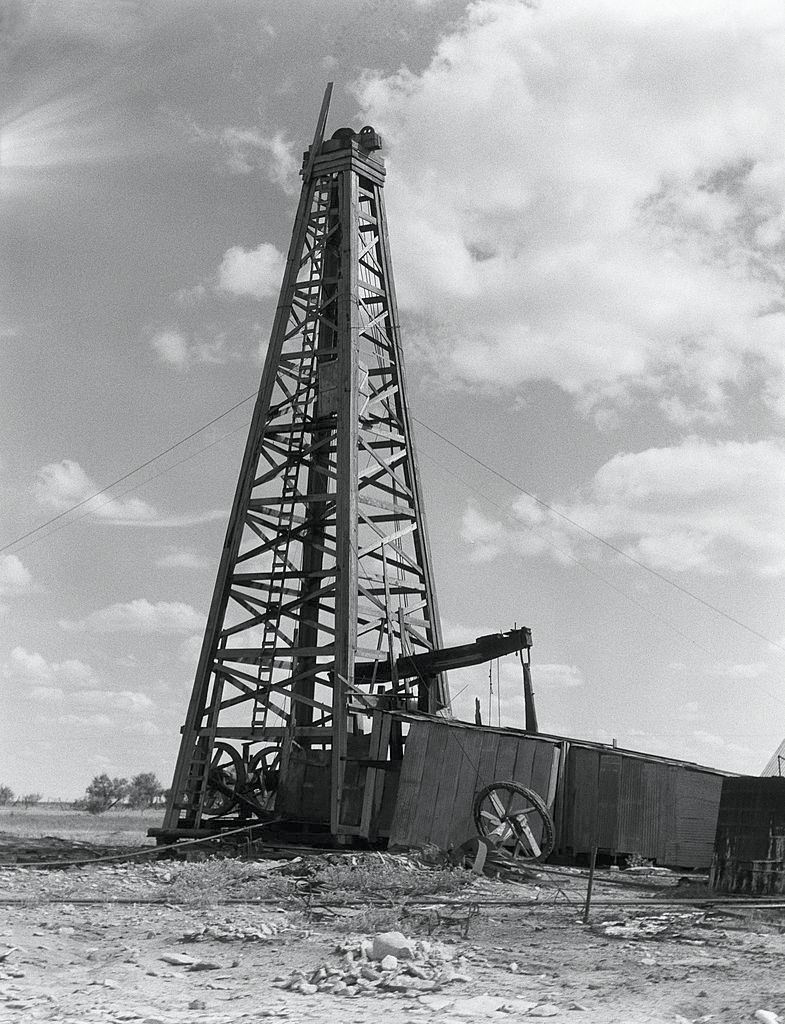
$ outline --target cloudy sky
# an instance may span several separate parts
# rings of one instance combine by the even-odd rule
[[[384,137],[389,224],[442,616],[447,639],[459,642],[518,623],[534,630],[533,669],[541,728],[757,774],[785,733],[785,346],[783,340],[785,13],[779,0],[539,0],[147,0],[6,0],[0,9],[0,295],[1,425],[0,680],[3,698],[0,782],[53,797],[76,797],[94,774],[155,771],[168,785],[250,412],[268,336],[298,191],[297,171],[328,79],[336,82],[330,126],[373,124]],[[521,722],[521,667],[509,658],[494,673],[493,721]],[[456,711],[471,717],[475,694],[488,711],[487,669],[452,674]]]

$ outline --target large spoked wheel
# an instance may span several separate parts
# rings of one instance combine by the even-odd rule
[[[237,792],[245,783],[245,773],[241,755],[234,747],[222,742],[216,742],[213,748],[202,809],[202,815],[216,817],[227,814],[237,804]]]
[[[262,810],[269,810],[272,806],[277,788],[280,770],[281,749],[277,745],[263,748],[256,752],[249,761],[247,772],[247,797]]]
[[[503,848],[515,859],[521,861],[545,860],[553,850],[555,835],[554,823],[542,798],[535,792],[517,783],[511,781],[493,783],[476,794],[473,807],[474,819],[479,833],[499,848]]]

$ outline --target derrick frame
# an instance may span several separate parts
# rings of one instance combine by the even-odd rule
[[[272,745],[279,749],[281,788],[275,799],[275,813],[299,798],[287,781],[294,750],[329,771],[329,805],[323,816],[332,836],[368,836],[373,799],[361,789],[380,775],[350,753],[363,736],[369,749],[374,709],[396,707],[432,712],[450,707],[444,675],[397,678],[396,659],[439,649],[441,640],[424,513],[405,387],[402,352],[383,195],[385,171],[366,128],[360,134],[344,129],[324,143],[328,89],[313,144],[304,157],[302,189],[269,347],[226,535],[163,829],[195,831],[210,824],[207,799],[215,750],[235,747],[245,764]],[[238,778],[238,815],[248,817],[258,804],[250,790],[244,795]],[[377,760],[388,754],[374,737]]]

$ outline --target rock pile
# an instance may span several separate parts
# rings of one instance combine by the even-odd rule
[[[352,997],[372,994],[379,991],[396,992],[409,996],[438,992],[447,984],[471,981],[470,977],[461,971],[467,966],[463,957],[455,958],[453,951],[427,941],[415,941],[398,932],[383,932],[354,944],[338,947],[337,952],[341,957],[340,965],[323,964],[311,972],[293,971],[289,977],[280,977],[274,983],[277,987],[306,995],[324,992]]]
[[[287,918],[280,920],[269,919],[251,927],[240,927],[227,924],[211,924],[183,933],[179,941],[185,943],[192,943],[213,940],[226,943],[235,942],[266,942],[293,928]]]

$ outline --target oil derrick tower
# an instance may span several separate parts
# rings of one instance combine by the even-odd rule
[[[401,757],[402,727],[381,723],[380,707],[434,713],[450,707],[445,677],[427,658],[442,644],[407,400],[383,194],[385,166],[377,154],[382,142],[373,128],[341,129],[324,139],[331,87],[327,88],[312,146],[304,154],[302,189],[265,365],[239,477],[185,724],[162,834],[185,836],[258,818],[289,817],[336,837],[367,836],[376,798],[366,780],[391,755]],[[398,671],[407,658],[412,671]]]

